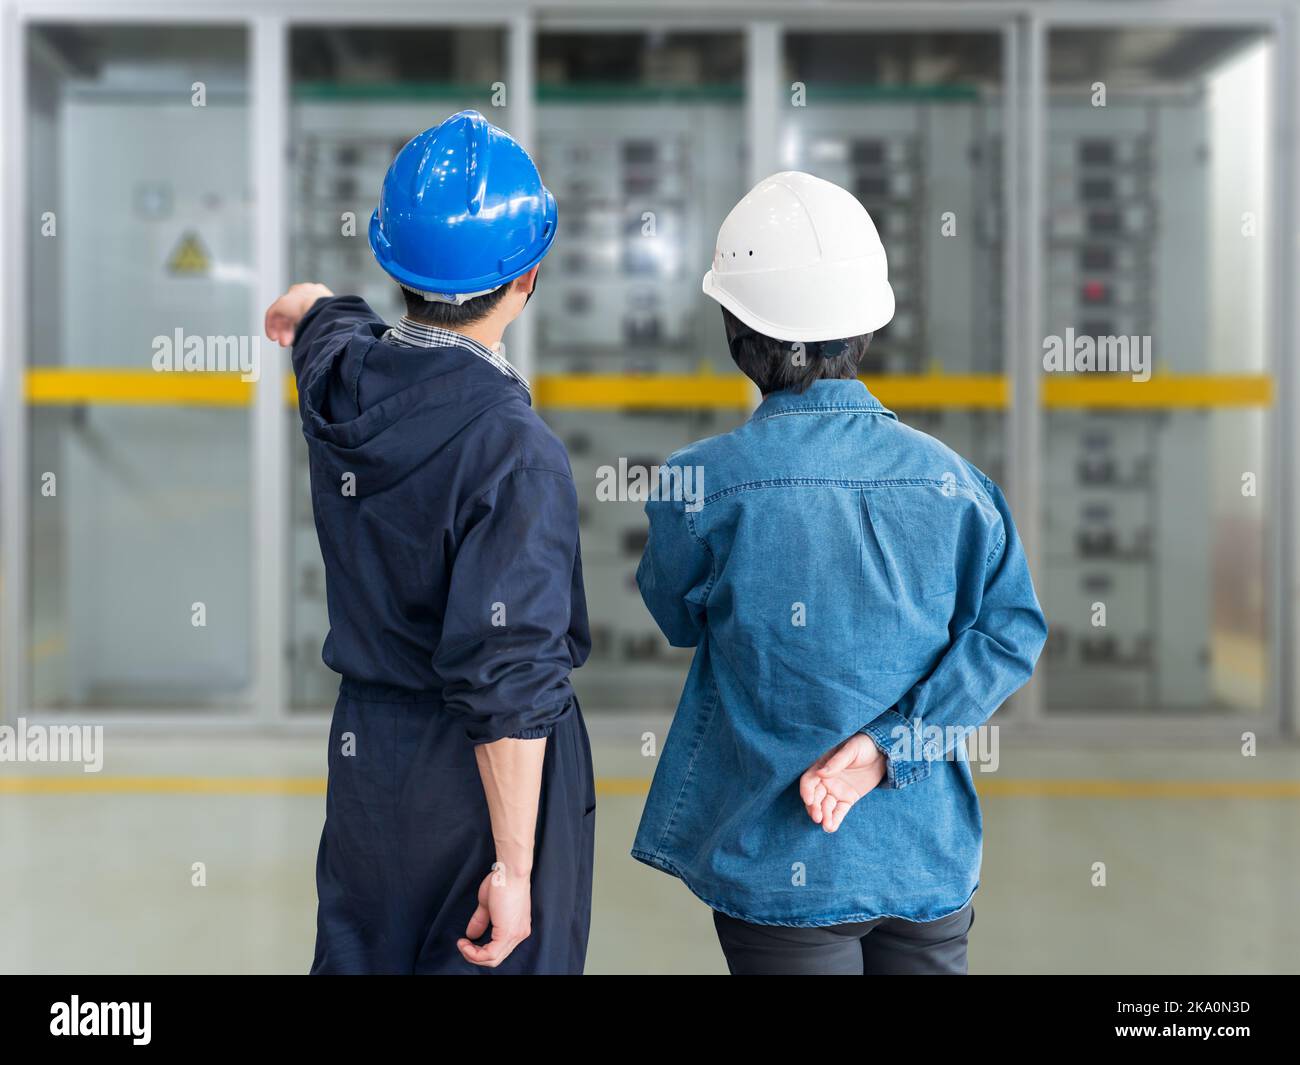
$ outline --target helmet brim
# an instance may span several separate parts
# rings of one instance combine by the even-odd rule
[[[546,195],[546,212],[543,237],[532,249],[523,249],[510,259],[502,260],[498,271],[469,278],[432,278],[401,267],[394,259],[393,250],[384,234],[377,209],[372,213],[368,233],[369,246],[380,267],[394,280],[405,287],[419,291],[455,295],[497,288],[525,274],[544,259],[553,244],[558,228],[558,207],[549,190],[544,190]]]
[[[817,264],[792,270],[747,271],[719,276],[712,268],[703,276],[702,291],[755,331],[778,340],[793,342],[827,341],[858,336],[883,328],[895,313],[895,298],[882,261],[878,264],[868,255],[862,259]],[[777,322],[755,309],[772,305],[775,294],[789,291],[797,277],[797,287],[807,294],[801,301],[797,318]]]

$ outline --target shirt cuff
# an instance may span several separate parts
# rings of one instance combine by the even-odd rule
[[[522,729],[504,738],[517,739],[532,739],[549,737],[552,733],[554,728],[554,724],[549,724]]]
[[[886,774],[879,787],[893,789],[899,789],[924,780],[929,776],[931,768],[930,762],[924,758],[907,757],[919,753],[914,750],[916,739],[908,722],[896,710],[885,711],[858,731],[870,737],[886,758]]]

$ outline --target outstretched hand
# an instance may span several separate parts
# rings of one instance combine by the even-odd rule
[[[886,758],[870,737],[859,732],[827,752],[801,775],[799,783],[800,794],[810,818],[827,832],[835,832],[853,805],[877,786],[885,776],[887,765]]]
[[[330,297],[334,294],[326,286],[316,283],[300,283],[292,286],[267,309],[264,320],[264,330],[267,337],[283,347],[292,347],[297,326],[301,319],[318,299]]]

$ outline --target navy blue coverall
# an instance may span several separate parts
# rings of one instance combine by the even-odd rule
[[[569,676],[588,656],[589,638],[580,562],[576,493],[565,449],[531,408],[526,388],[466,347],[410,348],[384,342],[385,324],[360,298],[337,297],[317,301],[298,326],[293,353],[317,531],[325,564],[330,625],[323,661],[343,677],[330,731],[326,817],[317,863],[318,927],[313,973],[579,973],[583,966],[589,929],[595,801],[589,742]],[[508,737],[547,737],[532,886],[532,932],[495,971],[468,964],[455,946],[475,908],[477,892],[495,857],[488,810],[474,755],[475,745]]]

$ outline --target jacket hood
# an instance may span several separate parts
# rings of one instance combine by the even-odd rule
[[[506,403],[530,404],[528,390],[470,351],[460,347],[414,348],[389,344],[379,339],[387,328],[381,323],[361,323],[338,343],[320,352],[300,388],[299,402],[304,430],[314,460],[323,464],[326,473],[337,478],[348,472],[355,474],[357,496],[371,495],[396,483],[443,449],[457,447],[464,430],[485,411]]]

